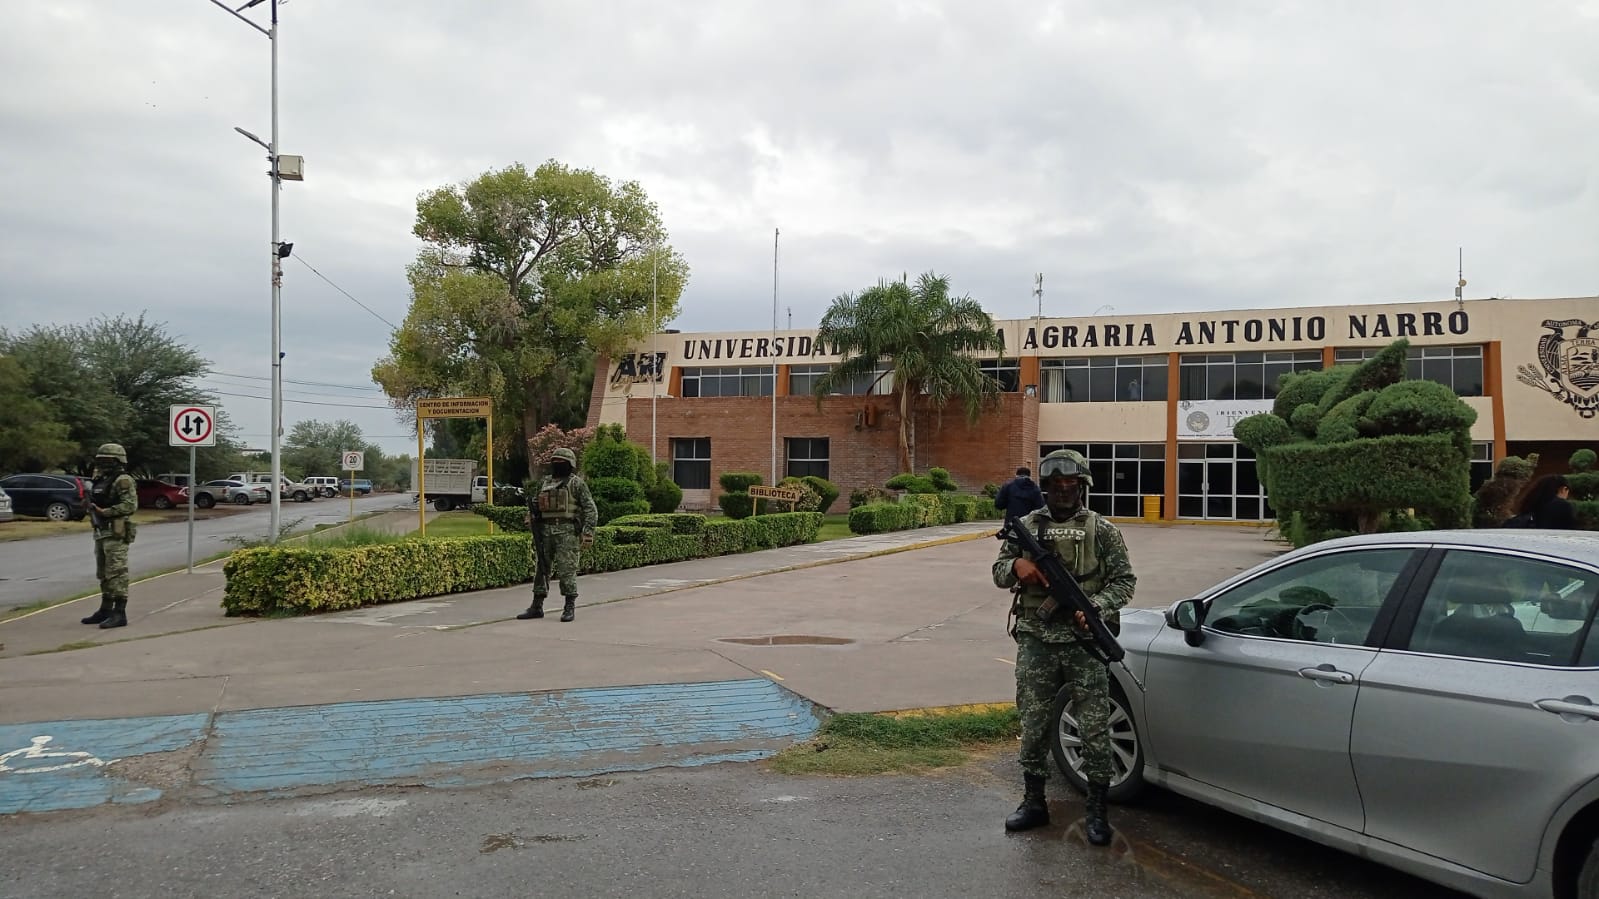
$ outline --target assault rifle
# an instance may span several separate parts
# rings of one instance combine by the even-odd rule
[[[1047,581],[1049,594],[1036,612],[1037,619],[1045,623],[1051,623],[1064,616],[1071,620],[1080,612],[1086,621],[1086,638],[1080,641],[1092,657],[1107,665],[1114,662],[1122,668],[1142,692],[1146,688],[1125,662],[1125,652],[1093,603],[1053,549],[1045,549],[1034,534],[1015,516],[1007,515],[1004,526],[996,536],[1002,541],[1012,541],[1019,545],[1038,567]]]

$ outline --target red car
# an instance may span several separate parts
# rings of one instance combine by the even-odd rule
[[[150,479],[139,479],[136,483],[139,506],[160,509],[169,509],[187,504],[189,500],[188,490],[162,481]]]

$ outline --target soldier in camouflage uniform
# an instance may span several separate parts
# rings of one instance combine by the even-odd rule
[[[102,629],[127,626],[126,610],[129,588],[128,547],[134,539],[135,526],[131,518],[137,508],[136,482],[126,472],[127,455],[121,444],[107,443],[98,448],[95,459],[95,473],[90,500],[94,537],[96,572],[101,588],[101,605],[97,612],[80,620],[85,624],[97,624]]]
[[[1026,830],[1050,823],[1044,788],[1052,765],[1050,748],[1051,708],[1061,689],[1071,689],[1071,709],[1082,739],[1083,774],[1088,783],[1085,833],[1093,845],[1108,845],[1113,835],[1107,819],[1107,793],[1112,774],[1109,728],[1110,707],[1108,670],[1085,649],[1086,624],[1063,617],[1046,624],[1037,618],[1037,610],[1048,595],[1044,573],[1013,543],[1006,540],[992,569],[995,585],[1015,590],[1017,704],[1022,730],[1020,760],[1026,782],[1023,802],[1004,824],[1008,831]],[[1075,452],[1059,450],[1046,455],[1039,470],[1047,505],[1021,518],[1022,526],[1032,529],[1042,546],[1056,551],[1114,633],[1119,627],[1118,611],[1132,599],[1136,580],[1123,538],[1115,526],[1083,505],[1083,491],[1092,484],[1085,459]]]
[[[537,493],[529,497],[529,504],[536,503],[542,514],[543,545],[535,557],[550,560],[549,567],[558,579],[565,602],[561,622],[574,621],[580,550],[591,546],[598,521],[598,511],[586,483],[575,471],[577,460],[572,450],[563,447],[555,450],[551,463],[551,472],[543,481]],[[544,617],[543,606],[548,593],[551,570],[540,564],[535,572],[533,604],[516,618],[525,620]],[[532,523],[531,505],[527,520]]]

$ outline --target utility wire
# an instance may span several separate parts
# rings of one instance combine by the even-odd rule
[[[311,386],[317,386],[353,390],[381,392],[382,388],[369,385],[362,386],[358,385],[349,385],[330,382],[325,382],[284,378],[282,382]],[[263,381],[270,381],[269,377],[263,376],[215,371],[209,373],[226,377]]]
[[[365,404],[324,402],[295,399],[284,397],[281,401],[287,403],[349,408],[381,409],[391,411],[399,411],[390,406]],[[210,392],[218,395],[254,399],[270,402],[272,397],[212,390]]]
[[[295,255],[291,258],[294,258],[324,281],[364,310],[385,324],[393,331],[397,331],[398,327],[358,300],[348,292],[321,273],[307,262],[302,256]]]
[[[286,387],[283,392],[316,397],[323,397],[347,400],[365,400],[375,398],[366,396],[353,396],[347,393],[328,392],[300,387]],[[215,375],[208,375],[204,377],[205,382],[224,388],[239,389],[266,389],[268,385],[256,383],[241,383],[237,381],[223,379]]]

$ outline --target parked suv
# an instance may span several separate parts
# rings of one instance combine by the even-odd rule
[[[11,498],[15,514],[44,517],[56,521],[75,521],[83,519],[87,513],[90,485],[85,479],[70,475],[48,474],[16,474],[0,479],[0,485]]]
[[[323,476],[313,476],[304,478],[303,484],[312,488],[325,497],[335,497],[340,491],[340,481],[337,477]]]
[[[364,496],[373,492],[373,483],[368,479],[354,479],[353,484],[353,489],[356,494]],[[340,492],[347,493],[351,490],[352,479],[340,479],[338,483],[338,488]]]

